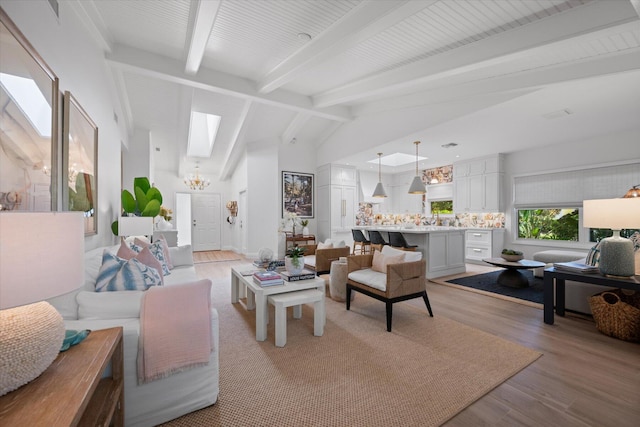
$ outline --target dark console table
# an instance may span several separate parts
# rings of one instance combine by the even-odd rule
[[[568,280],[618,288],[640,291],[640,276],[633,276],[629,279],[625,279],[606,277],[600,274],[587,274],[564,271],[559,271],[552,267],[544,270],[544,293],[543,297],[544,309],[544,323],[549,324],[554,324],[554,279],[555,281],[555,312],[560,316],[564,316],[565,312],[565,281]]]

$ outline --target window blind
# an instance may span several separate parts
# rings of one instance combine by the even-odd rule
[[[624,165],[607,166],[568,171],[563,171],[533,175],[514,177],[514,207],[566,207],[581,206],[583,200],[588,199],[616,198],[621,197],[634,185],[640,184],[640,161]]]

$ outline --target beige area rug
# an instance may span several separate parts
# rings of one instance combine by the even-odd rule
[[[194,264],[203,263],[216,262],[229,261],[240,260],[241,256],[232,251],[220,250],[214,251],[203,251],[193,252]]]
[[[271,307],[267,341],[255,341],[255,311],[247,312],[243,303],[230,304],[229,280],[214,282],[213,300],[220,316],[220,394],[216,404],[169,422],[168,426],[438,426],[540,357],[541,353],[438,315],[438,307],[434,307],[435,318],[428,317],[426,308],[420,309],[404,303],[394,304],[393,332],[386,332],[385,304],[358,293],[347,312],[344,304],[326,299],[327,321],[323,337],[313,337],[313,307],[308,305],[303,306],[303,319],[293,319],[291,309],[288,314],[287,344],[283,349],[274,346],[274,313]]]

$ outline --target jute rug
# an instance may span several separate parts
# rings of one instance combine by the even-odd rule
[[[194,263],[205,263],[214,262],[229,261],[240,260],[241,258],[239,255],[232,251],[220,250],[214,251],[203,251],[193,252]]]
[[[291,309],[288,314],[287,343],[283,349],[274,346],[274,313],[271,307],[267,341],[255,341],[255,312],[246,310],[243,303],[230,304],[229,280],[217,280],[213,287],[213,301],[220,317],[220,394],[216,404],[169,422],[167,426],[438,426],[540,357],[538,352],[438,315],[438,308],[434,306],[434,318],[428,317],[427,311],[401,302],[394,305],[393,332],[386,332],[384,304],[358,293],[347,312],[344,304],[326,298],[327,323],[322,337],[313,337],[313,309],[311,305],[303,306],[303,319],[293,319]]]

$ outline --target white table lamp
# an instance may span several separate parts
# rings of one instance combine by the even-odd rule
[[[635,266],[633,245],[631,241],[620,236],[620,230],[640,228],[640,198],[618,198],[612,199],[583,200],[583,226],[590,228],[608,228],[613,230],[613,236],[603,239],[600,246],[600,253],[599,268],[602,273],[610,276],[629,277],[635,275]]]
[[[1,212],[0,217],[0,396],[18,388],[39,376],[57,357],[65,336],[65,327],[62,317],[53,306],[43,300],[69,292],[81,286],[84,279],[84,218],[82,212]]]

